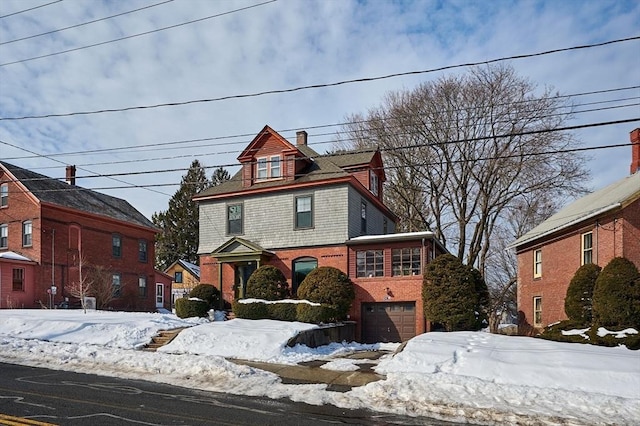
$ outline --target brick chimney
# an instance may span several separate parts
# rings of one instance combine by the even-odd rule
[[[630,141],[632,145],[632,160],[630,168],[630,173],[632,174],[640,172],[640,128],[637,128],[630,133]]]
[[[76,177],[76,168],[74,165],[70,165],[66,167],[66,183],[70,185],[75,185]]]
[[[296,132],[296,140],[297,146],[306,146],[307,144],[307,139],[308,135],[306,131],[302,130]]]

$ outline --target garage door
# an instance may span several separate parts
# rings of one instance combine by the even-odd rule
[[[396,303],[362,303],[362,341],[366,343],[389,342],[399,342],[408,340],[415,336],[415,323],[416,319],[415,306],[415,302],[400,302]]]

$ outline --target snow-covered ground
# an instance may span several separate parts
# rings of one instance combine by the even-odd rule
[[[327,391],[324,384],[284,385],[275,374],[228,362],[226,357],[289,364],[316,359],[330,360],[323,368],[351,371],[357,362],[340,358],[341,354],[361,349],[395,349],[398,345],[335,344],[315,349],[299,346],[290,349],[285,343],[298,332],[315,326],[294,322],[236,320],[212,323],[201,319],[182,320],[171,314],[66,311],[62,310],[1,310],[0,315],[0,361],[11,363],[128,378],[135,378],[206,390],[278,398],[284,397],[312,404],[331,404],[342,407],[358,408],[482,424],[629,424],[640,424],[640,352],[621,347],[609,348],[578,344],[559,343],[530,338],[501,336],[480,332],[428,333],[412,339],[401,352],[381,360],[376,370],[387,378],[343,393]],[[138,351],[157,331],[188,326],[174,341],[155,352]]]

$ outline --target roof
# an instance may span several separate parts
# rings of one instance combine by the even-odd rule
[[[15,252],[11,251],[3,251],[5,252],[0,252],[0,260],[10,260],[14,261],[31,262],[32,262],[36,263],[31,259]]]
[[[573,202],[519,238],[511,244],[510,248],[517,247],[527,243],[531,243],[548,235],[562,230],[586,220],[625,206],[640,198],[640,173],[635,173]]]
[[[177,262],[184,268],[190,271],[192,275],[196,276],[199,280],[200,276],[200,268],[199,266],[181,259]]]
[[[281,187],[289,186],[294,184],[313,182],[346,177],[351,175],[343,169],[353,166],[369,163],[375,155],[376,151],[351,151],[338,153],[331,155],[321,155],[311,148],[305,145],[295,147],[308,158],[313,160],[311,164],[293,181],[281,180],[267,181],[254,184],[248,188],[242,186],[242,168],[228,181],[205,190],[196,195],[195,199],[211,196],[244,191],[251,191],[262,188]]]
[[[1,161],[0,165],[6,169],[34,196],[42,202],[53,204],[72,209],[138,225],[149,228],[156,228],[154,224],[125,200],[74,185],[70,185],[65,182]]]
[[[430,231],[421,231],[419,232],[411,232],[387,234],[369,235],[360,236],[352,238],[347,241],[347,245],[367,244],[378,243],[385,243],[401,241],[402,242],[426,239],[433,240],[443,251],[448,252],[440,240],[437,239],[434,232]]]

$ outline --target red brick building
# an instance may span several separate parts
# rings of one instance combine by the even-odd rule
[[[66,182],[49,177],[0,161],[0,308],[27,308],[56,306],[71,296],[70,287],[78,282],[80,256],[86,265],[102,267],[104,279],[110,281],[116,296],[109,304],[108,308],[147,311],[152,311],[159,307],[169,307],[170,277],[163,277],[154,270],[154,243],[157,230],[150,221],[124,200],[75,186],[75,166],[67,167]]]
[[[424,317],[421,298],[422,272],[426,263],[446,250],[431,232],[395,234],[396,216],[383,204],[383,186],[385,175],[380,151],[342,152],[321,156],[307,145],[307,132],[297,132],[295,146],[266,125],[238,157],[241,169],[231,180],[202,192],[193,198],[199,203],[200,219],[200,282],[217,285],[227,302],[244,297],[247,279],[257,267],[267,264],[276,266],[284,273],[294,293],[308,272],[319,266],[333,266],[348,274],[356,286],[356,298],[349,317],[357,322],[357,337],[363,341],[395,341],[406,340],[429,329]]]
[[[564,300],[569,283],[578,268],[587,263],[594,263],[602,267],[615,257],[626,257],[640,269],[640,129],[635,129],[630,136],[632,151],[631,175],[575,201],[518,239],[514,244],[518,261],[518,309],[520,313],[520,329],[523,334],[533,329],[540,329],[550,324],[567,318],[564,309]]]

